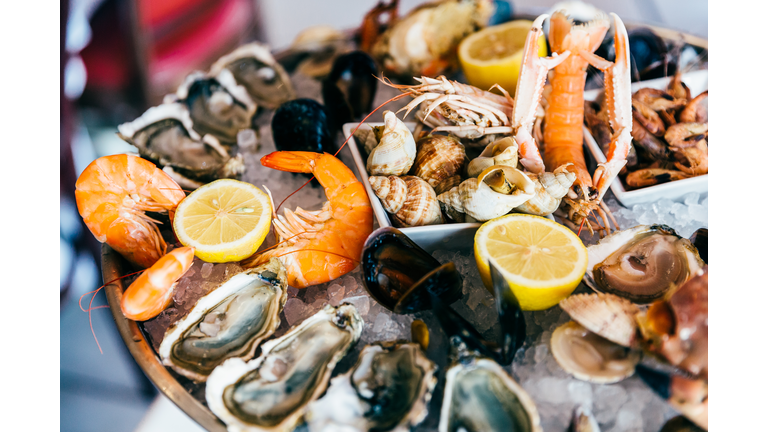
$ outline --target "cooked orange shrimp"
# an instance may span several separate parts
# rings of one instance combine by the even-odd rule
[[[100,242],[105,242],[129,261],[143,268],[148,268],[165,254],[166,245],[156,225],[156,221],[145,214],[146,211],[162,213],[174,209],[185,196],[181,188],[165,173],[150,162],[137,156],[121,154],[102,157],[94,161],[85,169],[76,182],[76,200],[79,212],[88,228]]]
[[[278,239],[278,247],[256,255],[242,263],[248,267],[258,265],[278,256],[287,270],[289,284],[297,288],[303,288],[333,280],[351,271],[358,265],[364,242],[373,229],[372,209],[365,188],[345,164],[332,155],[308,152],[278,151],[265,156],[261,160],[262,165],[282,171],[312,173],[324,188],[328,199],[321,210],[309,211],[297,207],[296,212],[285,209],[285,216],[279,216],[273,222]]]
[[[173,250],[159,259],[156,263],[142,273],[124,292],[121,301],[121,308],[124,315],[128,318],[135,321],[145,321],[158,315],[170,305],[177,282],[191,267],[194,257],[194,247],[182,247]]]

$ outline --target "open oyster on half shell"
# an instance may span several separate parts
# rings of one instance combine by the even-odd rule
[[[177,102],[163,104],[148,109],[143,115],[131,122],[118,125],[119,136],[129,143],[137,147],[142,156],[156,163],[183,187],[194,189],[207,182],[222,178],[237,178],[245,169],[242,155],[231,156],[228,150],[222,146],[219,140],[210,134],[201,137],[194,129],[190,114],[185,105]]]
[[[353,305],[343,304],[337,307],[329,305],[281,337],[264,343],[261,356],[246,363],[238,358],[229,359],[212,372],[206,384],[206,401],[212,412],[227,425],[229,431],[291,431],[305,412],[308,404],[315,400],[325,391],[331,374],[336,364],[357,341],[362,333],[363,321]]]
[[[587,248],[589,260],[584,280],[588,286],[599,292],[611,293],[628,299],[636,303],[649,303],[660,298],[673,286],[681,284],[701,269],[704,264],[695,248],[688,239],[682,238],[671,228],[665,225],[643,225],[616,232],[602,239],[598,243]]]
[[[168,329],[158,350],[163,363],[182,375],[199,382],[206,380],[215,367],[233,356],[246,361],[253,357],[261,341],[271,336],[280,324],[279,315],[287,299],[287,278],[285,269],[277,259],[273,258],[269,262],[235,275],[213,291],[198,300],[193,309]]]
[[[163,102],[169,103],[180,102],[186,105],[193,123],[193,129],[201,135],[211,134],[223,144],[229,145],[237,143],[237,135],[240,130],[251,129],[253,118],[257,110],[257,106],[245,89],[236,83],[231,73],[222,73],[216,78],[208,76],[203,72],[197,71],[187,76],[175,94],[167,95]]]
[[[310,432],[363,431],[406,431],[426,418],[428,405],[434,388],[437,382],[435,363],[428,359],[417,343],[376,343],[364,347],[357,362],[350,371],[333,379],[325,396],[309,406],[307,421]]]

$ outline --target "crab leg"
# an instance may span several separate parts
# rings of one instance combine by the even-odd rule
[[[606,162],[598,165],[593,177],[593,181],[598,194],[596,199],[601,200],[610,185],[626,162],[626,158],[631,147],[632,113],[630,63],[627,31],[621,20],[615,13],[611,13],[615,24],[615,34],[614,43],[616,55],[616,62],[612,63],[589,52],[582,51],[578,54],[593,66],[603,71],[605,75],[606,103],[610,124],[613,130]]]
[[[570,51],[565,51],[560,55],[554,54],[553,57],[541,58],[538,54],[538,40],[543,35],[542,23],[549,15],[543,14],[536,18],[528,35],[524,46],[523,59],[517,84],[512,117],[512,127],[516,132],[514,138],[519,145],[520,161],[527,170],[536,173],[544,173],[544,164],[535,142],[531,134],[539,101],[542,95],[548,71],[561,63],[570,55]]]

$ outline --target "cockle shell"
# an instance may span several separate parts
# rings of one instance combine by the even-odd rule
[[[454,136],[438,135],[428,135],[417,142],[418,149],[412,170],[412,174],[423,179],[435,189],[436,194],[440,194],[461,183],[461,172],[466,162],[467,158],[464,146]]]
[[[560,307],[575,321],[590,331],[606,339],[625,347],[631,347],[636,341],[638,327],[634,317],[640,310],[636,305],[627,300],[612,294],[596,293],[598,294],[576,294],[561,300]]]
[[[521,205],[534,196],[535,190],[535,183],[521,171],[507,166],[494,166],[487,169],[477,178],[467,179],[458,186],[436,197],[446,208],[446,213],[450,216],[457,212],[466,214],[479,221],[486,221],[503,215]],[[491,178],[498,174],[498,170],[503,173],[503,184],[513,187],[510,193],[501,193],[496,191],[488,184]]]
[[[414,161],[416,154],[416,148],[415,141],[410,131],[400,119],[392,111],[384,111],[384,129],[373,128],[379,143],[371,152],[367,160],[366,168],[370,175],[392,175],[399,176],[408,173]]]
[[[431,186],[421,178],[413,176],[405,176],[401,177],[391,176],[386,177],[380,176],[370,176],[369,181],[372,188],[381,201],[385,209],[392,215],[395,222],[403,226],[419,226],[443,223],[442,213],[435,193]]]
[[[505,137],[489,144],[478,157],[469,162],[467,169],[467,173],[469,177],[476,177],[486,169],[491,166],[496,165],[504,165],[516,168],[518,160],[518,146],[512,137]]]
[[[528,174],[534,182],[536,188],[534,197],[515,209],[518,211],[529,214],[544,216],[551,214],[559,207],[560,201],[568,192],[571,186],[576,181],[576,174],[567,170],[568,163],[559,167],[553,172],[546,172],[538,175],[531,173]]]

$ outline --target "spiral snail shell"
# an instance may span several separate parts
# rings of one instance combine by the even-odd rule
[[[398,177],[394,176],[370,176],[369,181],[374,192],[380,199],[384,207],[393,217],[394,222],[402,226],[419,226],[443,223],[440,206],[435,193],[431,186],[421,178],[413,176]]]
[[[413,167],[412,174],[425,180],[429,185],[433,187],[438,195],[461,183],[461,172],[467,160],[464,146],[454,136],[440,135],[428,135],[417,142],[417,152]]]

